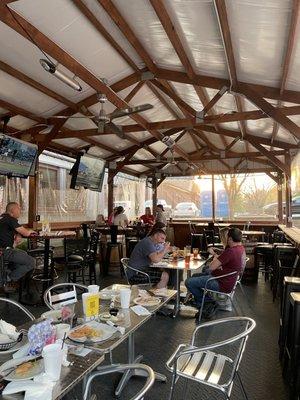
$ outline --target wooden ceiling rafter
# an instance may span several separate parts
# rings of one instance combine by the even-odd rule
[[[293,0],[293,8],[291,18],[291,22],[289,27],[289,31],[286,51],[284,55],[283,64],[282,74],[281,78],[280,91],[281,95],[284,92],[289,72],[291,59],[295,45],[295,40],[296,34],[299,18],[300,4],[300,0]],[[273,141],[276,137],[279,129],[279,125],[277,121],[274,121],[273,126],[272,135],[271,137]],[[281,101],[278,101],[277,106],[278,108],[281,107],[282,103]],[[273,147],[270,149],[273,150]]]

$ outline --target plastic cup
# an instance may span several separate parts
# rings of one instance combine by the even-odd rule
[[[66,336],[69,331],[70,331],[70,326],[69,324],[61,323],[56,325],[56,338],[59,339],[63,339],[66,333]]]
[[[121,288],[120,291],[120,298],[121,308],[124,309],[128,309],[130,305],[131,293],[131,289],[129,288]]]
[[[188,264],[190,263],[190,259],[191,255],[190,254],[186,254],[185,257],[185,263]]]
[[[197,248],[193,248],[193,253],[194,257],[197,257],[199,253],[199,249]]]
[[[46,345],[43,349],[42,354],[44,361],[44,366],[46,375],[49,377],[49,380],[54,381],[58,381],[60,377],[63,357],[63,351],[60,344],[49,344],[51,345]]]
[[[98,293],[99,293],[99,286],[97,285],[89,285],[88,288],[88,292],[90,293],[95,293],[93,294]]]

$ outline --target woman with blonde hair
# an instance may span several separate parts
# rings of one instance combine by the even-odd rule
[[[213,246],[208,248],[208,251],[211,255],[216,256],[220,255],[223,251],[228,246],[227,242],[228,238],[229,227],[219,228],[219,233],[220,241],[223,246],[223,249],[213,247]]]

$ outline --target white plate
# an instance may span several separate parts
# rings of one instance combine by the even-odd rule
[[[89,343],[93,342],[96,343],[104,341],[110,338],[116,331],[117,333],[117,329],[106,324],[97,322],[98,321],[91,321],[84,324],[73,329],[68,333],[68,337],[73,341],[81,343],[89,342]],[[73,338],[71,335],[72,333],[82,327],[83,326],[88,326],[92,328],[97,330],[101,330],[102,332],[101,336],[97,337],[94,337],[90,339],[85,336],[78,338]]]
[[[140,305],[146,307],[150,307],[155,306],[161,303],[161,299],[157,297],[150,297],[148,298],[138,297],[133,300],[133,301],[135,304]]]
[[[44,319],[51,319],[55,322],[57,322],[61,320],[61,310],[50,310],[46,312],[45,311],[42,315],[41,313],[41,318]]]
[[[10,349],[8,350],[0,351],[0,359],[2,355],[5,355],[13,353],[20,349],[23,346],[28,343],[27,335],[23,334],[22,340],[19,342],[14,346]]]
[[[119,315],[120,313],[116,316],[112,315],[108,312],[104,312],[104,313],[99,314],[99,319],[104,322],[109,321],[115,323],[119,322],[124,319],[124,315],[123,314]]]
[[[31,379],[44,371],[44,364],[43,359],[39,359],[41,360],[33,361],[29,361],[35,365],[26,373],[21,375],[17,374],[16,373],[14,369],[10,374],[5,377],[5,380],[10,381],[19,381]]]

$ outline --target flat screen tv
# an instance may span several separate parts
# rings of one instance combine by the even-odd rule
[[[0,175],[4,175],[10,177],[17,177],[26,178],[34,175],[37,161],[38,153],[38,149],[36,145],[2,134],[0,134]]]
[[[103,184],[105,169],[105,161],[101,159],[86,154],[78,157],[70,173],[72,175],[71,184],[70,188],[76,189],[82,187],[95,191],[101,192]]]

